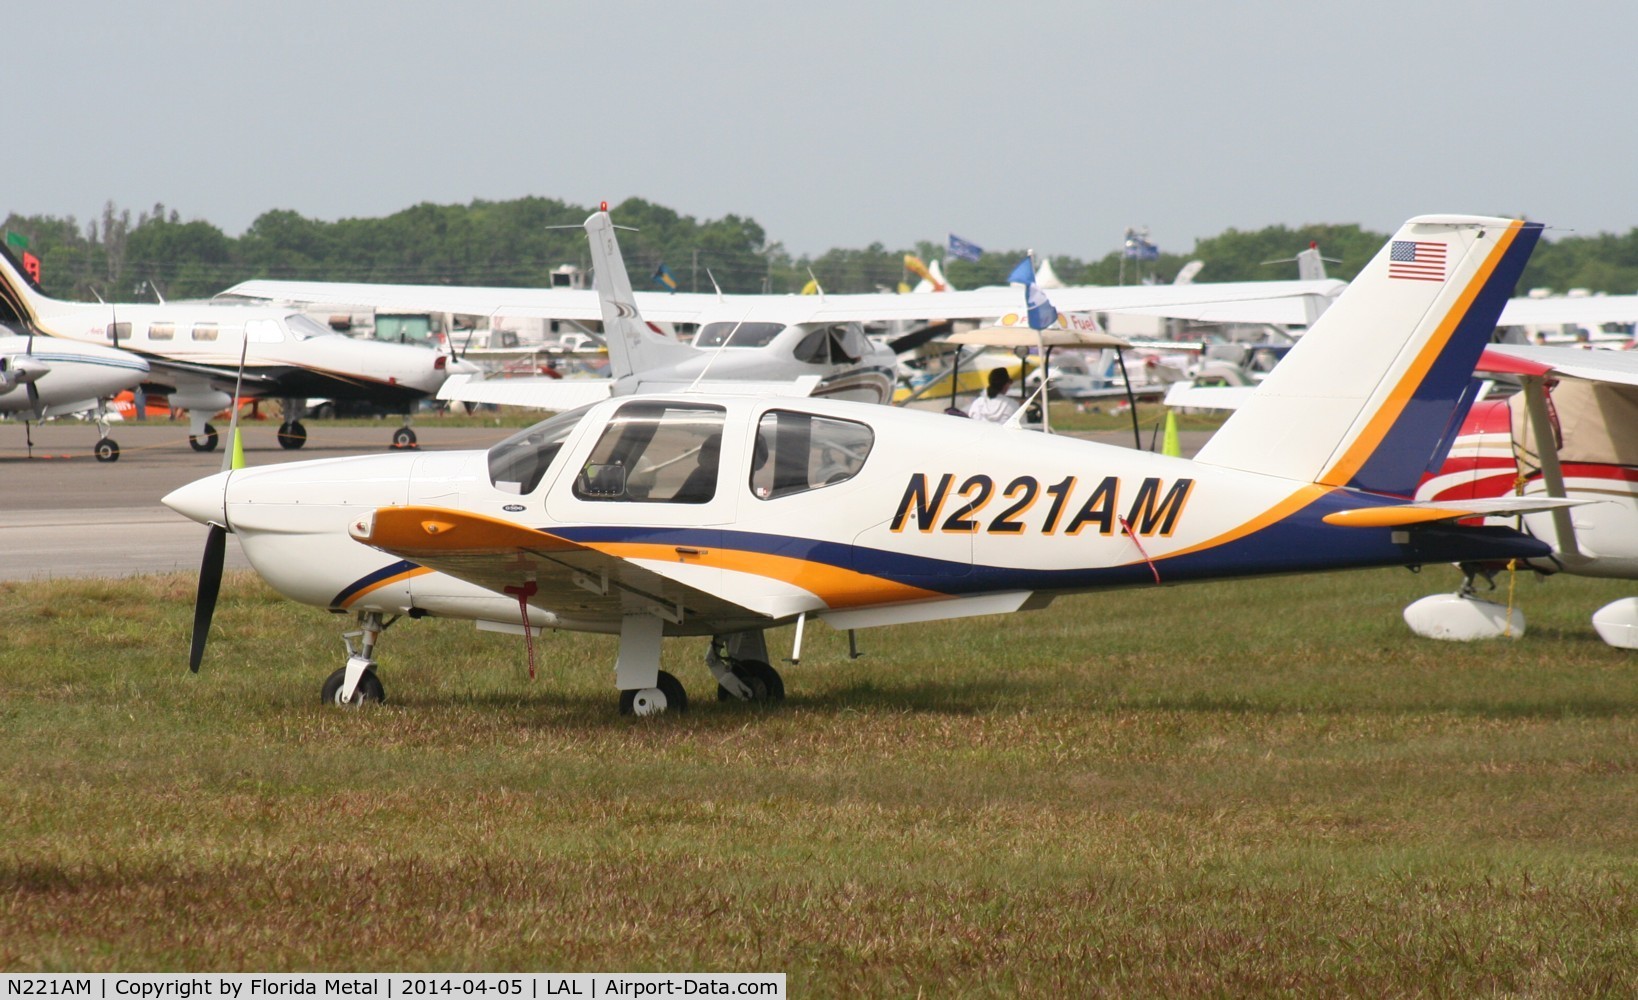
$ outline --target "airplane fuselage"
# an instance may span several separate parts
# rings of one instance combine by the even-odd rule
[[[221,474],[180,490],[166,501],[196,519],[227,524],[255,568],[277,589],[294,600],[335,610],[438,615],[517,623],[518,600],[390,556],[348,537],[353,525],[376,508],[433,505],[504,521],[655,567],[675,580],[757,610],[729,620],[684,612],[666,626],[667,634],[706,634],[765,627],[809,612],[847,628],[905,620],[893,609],[1010,595],[996,610],[1039,605],[1059,593],[1197,579],[1542,553],[1546,547],[1513,533],[1335,527],[1321,520],[1330,512],[1403,502],[1163,456],[926,413],[817,400],[678,398],[615,399],[537,426],[544,469],[532,466],[527,443],[489,451],[388,455],[298,463]],[[650,450],[670,434],[664,419],[710,420],[720,433],[721,461],[707,500],[683,502],[671,497],[687,447],[670,456],[617,447],[634,422],[632,407],[662,416],[646,437]],[[577,607],[570,595],[531,601],[531,624],[613,632],[621,623],[602,606]],[[620,467],[619,490],[590,487],[592,470]],[[779,452],[780,433],[804,442],[805,453],[792,459]]]

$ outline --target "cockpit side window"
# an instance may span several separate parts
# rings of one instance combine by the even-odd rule
[[[488,453],[488,468],[491,481],[496,489],[511,493],[530,494],[537,488],[570,434],[590,407],[582,407],[554,416],[515,434],[492,447]]]
[[[580,499],[596,501],[704,504],[715,498],[725,412],[722,407],[699,404],[638,401],[624,405],[610,420],[575,481],[574,495]]]
[[[750,482],[752,495],[765,500],[806,492],[847,481],[858,474],[873,447],[873,431],[865,424],[792,411],[772,410],[764,414],[758,425]]]
[[[774,322],[709,322],[700,328],[693,342],[695,347],[710,348],[722,346],[735,347],[764,347],[785,329],[785,324]]]

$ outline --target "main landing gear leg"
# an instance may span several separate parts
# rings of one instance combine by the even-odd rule
[[[105,404],[99,399],[95,414],[95,419],[99,435],[99,439],[94,446],[94,454],[97,461],[102,462],[112,462],[118,460],[120,453],[119,445],[109,437],[109,423]]]
[[[620,691],[619,710],[622,715],[650,716],[670,712],[681,712],[687,709],[686,693],[679,681],[671,674],[659,669],[660,650],[664,621],[651,613],[634,613],[623,616],[616,668],[616,683]]]
[[[761,629],[715,636],[706,654],[706,664],[718,682],[718,701],[737,700],[759,702],[774,702],[784,699],[784,687],[782,677],[769,663],[764,634]]]
[[[398,620],[396,616],[384,622],[380,612],[369,611],[359,613],[360,629],[342,635],[348,654],[346,665],[328,676],[321,689],[321,701],[326,704],[355,706],[385,701],[384,687],[376,673],[376,663],[372,656],[381,633]],[[352,640],[361,637],[361,648],[355,652]]]

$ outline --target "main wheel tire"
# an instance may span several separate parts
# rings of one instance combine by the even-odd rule
[[[740,660],[734,662],[731,671],[735,677],[752,689],[752,696],[749,701],[761,703],[781,701],[785,695],[782,677],[775,668],[765,662],[757,660]],[[740,701],[739,697],[719,684],[717,693],[718,701]]]
[[[218,437],[217,432],[213,425],[206,423],[203,435],[198,437],[190,434],[188,440],[191,447],[197,452],[207,452],[214,451],[218,443]]]
[[[340,699],[340,694],[345,682],[345,668],[341,668],[332,673],[324,682],[321,689],[321,704],[336,705],[359,706],[367,704],[380,704],[385,702],[384,686],[373,670],[368,670],[362,675],[351,700],[344,702]]]
[[[623,690],[620,695],[619,706],[620,714],[644,716],[686,712],[688,707],[686,692],[680,682],[671,674],[662,670],[658,674],[655,688]]]
[[[417,445],[417,438],[412,428],[405,426],[394,432],[392,439],[392,448],[397,449],[414,449]]]
[[[298,420],[281,425],[277,433],[278,445],[287,450],[299,449],[306,443],[307,435],[305,428]]]
[[[120,452],[118,444],[111,439],[106,437],[99,440],[94,447],[94,454],[97,461],[102,462],[113,462],[119,460]]]

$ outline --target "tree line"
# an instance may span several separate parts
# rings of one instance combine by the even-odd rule
[[[283,209],[264,213],[237,239],[205,221],[185,221],[161,203],[136,214],[108,203],[100,218],[83,224],[73,217],[7,215],[3,228],[28,240],[28,250],[40,259],[46,293],[70,300],[141,301],[209,296],[241,280],[262,278],[461,285],[546,286],[559,264],[590,265],[581,224],[593,208],[545,198],[533,197],[455,205],[420,204],[384,217],[319,221]],[[1025,250],[990,250],[978,261],[946,259],[943,244],[926,241],[891,251],[879,242],[860,249],[833,249],[814,256],[792,256],[753,219],[736,215],[703,221],[635,197],[611,210],[622,228],[621,242],[636,289],[660,289],[650,278],[663,264],[682,291],[797,292],[813,278],[828,292],[871,292],[918,280],[904,267],[905,254],[942,262],[948,280],[961,289],[1003,283]],[[1051,255],[1052,268],[1068,284],[1113,284],[1143,280],[1170,281],[1191,259],[1205,262],[1199,281],[1265,280],[1296,277],[1290,257],[1315,242],[1334,278],[1351,279],[1388,236],[1352,225],[1325,224],[1226,232],[1197,242],[1189,252],[1161,252],[1157,259],[1137,261],[1115,250],[1094,261]],[[1570,236],[1541,242],[1526,270],[1520,286],[1630,294],[1638,290],[1638,228],[1621,235]]]

